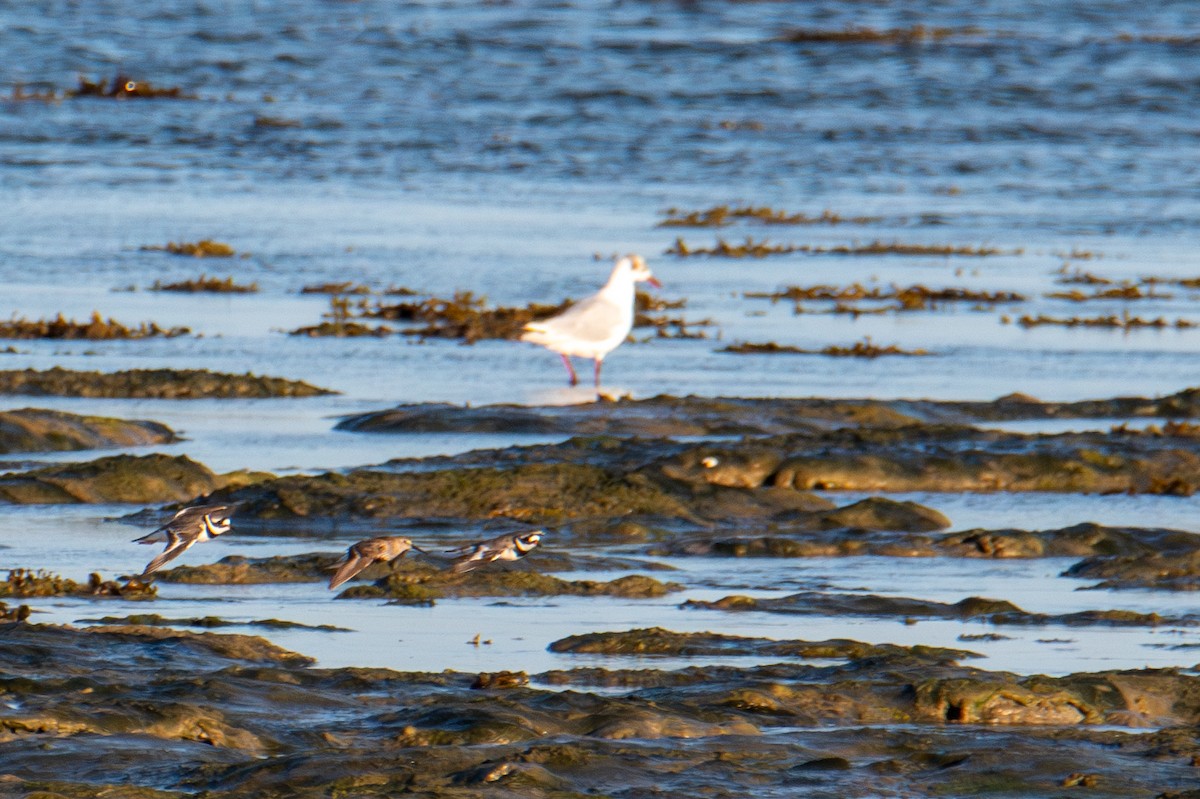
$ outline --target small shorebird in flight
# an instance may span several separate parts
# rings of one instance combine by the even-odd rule
[[[208,541],[231,530],[230,517],[237,506],[229,505],[202,505],[183,508],[167,523],[150,533],[133,541],[143,544],[166,543],[166,548],[147,565],[140,577],[144,578],[178,556],[198,542]]]
[[[501,535],[486,541],[469,544],[447,551],[460,554],[454,560],[451,568],[454,573],[467,572],[487,563],[498,561],[516,561],[538,546],[541,538],[546,533],[540,529],[526,533]]]
[[[329,584],[329,589],[335,589],[367,568],[376,563],[390,562],[406,554],[410,549],[424,553],[420,548],[413,545],[410,539],[402,537],[378,537],[357,542],[349,547]]]
[[[635,284],[644,280],[656,287],[661,287],[641,256],[630,254],[617,260],[607,283],[596,293],[574,304],[561,313],[542,321],[527,323],[520,340],[541,345],[560,354],[569,374],[569,385],[577,386],[578,378],[570,360],[571,356],[593,358],[595,387],[599,388],[602,360],[626,339],[632,328],[634,317]]]

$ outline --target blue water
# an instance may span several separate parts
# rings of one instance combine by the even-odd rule
[[[466,289],[501,304],[559,301],[595,290],[615,253],[641,252],[689,319],[712,319],[708,340],[649,340],[621,347],[605,364],[607,389],[618,394],[991,398],[1017,390],[1049,400],[1172,392],[1194,384],[1200,330],[1024,329],[1000,317],[1132,314],[1200,321],[1199,290],[1162,286],[1169,299],[1075,303],[1048,298],[1064,265],[1116,280],[1200,276],[1200,138],[1195,134],[1200,78],[1193,4],[1097,2],[566,2],[0,2],[0,316],[102,315],[192,328],[198,336],[134,342],[15,342],[0,367],[102,369],[169,366],[259,372],[306,380],[344,392],[326,399],[234,403],[0,398],[0,408],[34,405],[167,421],[190,438],[163,451],[189,454],[219,469],[319,470],[527,441],[513,437],[366,437],[332,431],[338,415],[416,401],[562,403],[590,400],[589,388],[568,389],[556,356],[522,343],[290,338],[284,331],[318,322],[328,300],[298,293],[304,285],[343,280],[445,296]],[[542,650],[557,635],[640,623],[797,637],[834,636],[845,622],[680,613],[673,604],[584,603],[543,603],[524,611],[463,600],[429,612],[354,604],[363,629],[352,648],[325,634],[272,634],[327,661],[428,668],[537,668],[562,660]],[[144,553],[127,545],[136,530],[98,521],[112,509],[0,508],[2,561],[82,576],[93,567],[132,572]],[[928,497],[961,526],[1039,527],[1086,521],[1189,527],[1193,499],[973,497]],[[785,286],[858,282],[1022,292],[1025,303],[852,318],[742,296]],[[1162,632],[1071,632],[1079,646],[978,644],[1000,669],[1055,672],[1142,664],[1191,665],[1187,652],[1144,647]],[[970,577],[985,565],[914,562],[865,569],[851,560],[804,565],[756,563],[745,577],[764,591],[806,569],[846,586],[953,600],[979,590]],[[826,247],[878,241],[999,248],[995,257],[781,255],[766,259],[678,259],[662,254],[679,235],[695,247],[723,238]],[[770,205],[793,212],[878,217],[866,224],[783,227],[742,223],[718,230],[656,227],[668,207],[695,210],[720,203]],[[1038,610],[1077,609],[1076,587],[1035,562],[978,575],[987,590]],[[243,616],[282,615],[316,622],[349,611],[313,586],[227,591]],[[843,347],[868,335],[876,343],[931,350],[933,357],[864,360],[721,354],[716,349],[736,341]],[[80,75],[94,81],[122,77],[180,89],[188,100],[66,98]],[[952,644],[962,625],[855,622],[848,633],[869,639]],[[193,278],[202,272],[260,284],[259,294],[231,297],[150,293],[150,284]],[[468,637],[477,611],[524,640],[511,647],[428,646],[446,624]],[[910,30],[944,30],[916,41],[794,42],[787,31]],[[1194,598],[1089,591],[1085,605],[1187,611]],[[198,261],[140,248],[207,237],[230,243],[244,258]],[[309,543],[231,538],[187,553],[192,562]],[[716,592],[705,564],[690,564],[681,577],[694,597]],[[163,595],[198,613],[213,593],[166,585]],[[68,601],[47,609],[57,621],[96,614]],[[371,637],[383,622],[409,631],[394,638]],[[532,638],[520,634],[535,616],[546,626]]]

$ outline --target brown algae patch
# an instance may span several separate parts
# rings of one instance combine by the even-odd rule
[[[978,307],[990,307],[995,305],[1025,302],[1027,297],[1016,292],[1004,291],[984,291],[955,287],[931,288],[918,284],[906,287],[892,286],[887,288],[876,286],[867,287],[858,282],[847,286],[816,285],[812,286],[789,286],[773,292],[747,292],[742,295],[749,299],[767,299],[773,302],[787,300],[797,304],[797,312],[801,310],[798,304],[811,301],[836,303],[840,306],[850,308],[852,303],[869,302],[895,302],[884,310],[907,311],[934,309],[944,304],[959,303],[970,303]]]
[[[818,350],[811,350],[772,342],[762,343],[737,343],[718,350],[716,352],[739,354],[788,354],[821,355],[833,357],[850,357],[871,359],[883,356],[928,356],[932,354],[924,349],[906,350],[896,345],[881,346],[873,343],[869,337],[848,346],[831,345]]]
[[[1084,302],[1102,300],[1118,300],[1129,301],[1149,299],[1172,299],[1174,295],[1147,290],[1133,284],[1123,284],[1123,285],[1106,289],[1098,289],[1088,293],[1078,290],[1063,291],[1046,293],[1044,296],[1049,299],[1060,299],[1075,302]]]
[[[756,241],[750,236],[742,244],[733,244],[721,238],[711,247],[690,247],[681,237],[663,254],[685,257],[763,258],[774,255],[797,253],[817,255],[890,255],[917,256],[961,256],[980,257],[1007,254],[1019,254],[1020,250],[1004,251],[998,248],[949,245],[933,245],[876,241],[865,244],[858,244],[827,246],[817,245],[772,244],[766,240]]]
[[[152,245],[141,246],[141,251],[158,251],[176,255],[200,258],[231,258],[238,254],[233,247],[226,243],[210,239],[203,239],[196,242],[169,242],[164,246]]]
[[[147,81],[134,80],[124,75],[118,74],[108,81],[101,79],[94,82],[82,76],[79,77],[77,88],[66,92],[66,97],[71,98],[91,97],[122,100],[131,99],[193,99],[191,95],[185,94],[181,88],[157,86]]]
[[[808,225],[869,224],[881,221],[883,217],[857,216],[846,217],[827,209],[817,216],[811,216],[801,213],[792,213],[763,206],[759,207],[751,206],[732,207],[721,205],[702,210],[686,211],[675,208],[667,209],[666,218],[659,223],[659,227],[722,227],[739,220],[750,220],[769,225]]]
[[[1017,324],[1026,329],[1044,326],[1056,326],[1072,328],[1113,329],[1125,330],[1150,329],[1190,329],[1198,327],[1198,323],[1179,317],[1173,322],[1162,317],[1147,319],[1125,312],[1120,315],[1089,317],[1074,317],[1066,318],[1041,315],[1036,316],[1024,315],[1017,320]]]
[[[54,367],[47,370],[0,370],[0,395],[54,396],[100,398],[144,398],[167,399],[300,397],[324,396],[338,393],[301,381],[251,374],[231,374],[212,372],[208,370],[140,369],[106,373],[94,371],[77,371]]]
[[[186,327],[164,328],[153,322],[144,322],[136,327],[130,327],[111,318],[105,320],[95,311],[88,322],[78,322],[72,319],[67,319],[60,313],[53,319],[30,320],[15,316],[6,321],[0,321],[0,338],[13,339],[116,340],[182,336],[192,332]]]
[[[140,582],[135,579],[106,580],[98,573],[92,573],[85,584],[42,570],[32,570],[19,568],[9,570],[6,580],[0,583],[0,596],[21,598],[75,596],[112,596],[130,599],[154,599],[158,593],[154,584]]]
[[[224,278],[211,277],[201,274],[198,278],[172,283],[162,283],[157,280],[149,289],[153,291],[159,291],[189,293],[235,293],[240,294],[257,293],[259,288],[257,283],[241,284],[235,282],[232,276]]]
[[[422,338],[440,338],[460,340],[468,344],[491,339],[518,340],[526,324],[556,315],[571,306],[573,301],[568,299],[556,304],[532,303],[524,307],[488,306],[487,298],[468,291],[459,291],[449,298],[428,297],[395,303],[375,302],[362,298],[356,302],[341,294],[330,297],[330,308],[319,325],[302,327],[292,331],[291,335],[320,336],[385,336],[394,333]],[[706,334],[693,328],[713,326],[712,320],[689,320],[652,312],[682,308],[684,300],[667,301],[639,291],[635,296],[636,308],[634,327],[653,328],[659,338],[703,338]],[[373,325],[359,320],[380,320],[407,325],[399,328],[383,325]],[[408,290],[391,289],[393,295],[412,296]]]

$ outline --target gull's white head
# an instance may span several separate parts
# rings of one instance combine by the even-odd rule
[[[630,275],[634,282],[648,282],[653,286],[657,288],[661,288],[661,284],[654,276],[644,260],[640,255],[634,254],[629,254],[618,261],[618,267],[627,262]]]

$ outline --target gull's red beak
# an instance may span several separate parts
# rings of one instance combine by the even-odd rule
[[[662,288],[662,285],[656,277],[651,276],[647,278],[647,282],[654,287],[660,289]]]

